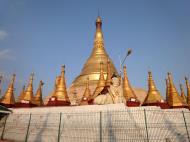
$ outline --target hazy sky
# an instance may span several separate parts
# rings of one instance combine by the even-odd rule
[[[168,71],[172,72],[176,87],[178,88],[180,82],[184,84],[184,75],[190,77],[190,67],[189,63],[190,51],[190,0],[0,0],[0,71],[5,77],[3,87],[4,92],[11,74],[16,73],[16,96],[20,91],[21,87],[28,82],[28,79],[31,72],[35,72],[34,85],[35,93],[40,80],[46,82],[43,89],[46,96],[53,89],[55,77],[60,73],[61,65],[66,64],[66,72],[67,86],[69,86],[74,79],[80,72],[86,60],[92,51],[95,28],[95,21],[99,9],[103,22],[103,30],[106,50],[114,62],[115,66],[119,69],[119,55],[123,57],[128,48],[132,48],[134,53],[127,59],[126,63],[128,71],[128,76],[133,86],[147,89],[147,71],[151,70],[157,87],[161,92],[164,97],[165,93],[165,79]]]

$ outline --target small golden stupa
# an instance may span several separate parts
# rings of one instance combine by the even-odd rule
[[[25,90],[25,84],[22,88],[22,89],[18,98],[18,101],[16,102],[22,102],[20,101],[24,100]]]
[[[61,106],[70,105],[70,101],[68,96],[66,87],[65,72],[65,66],[62,66],[61,69],[61,75],[57,77],[56,77],[54,89],[53,94],[52,92],[51,96],[48,101],[47,105],[50,106]]]
[[[133,89],[134,88],[132,88],[127,75],[127,70],[125,65],[123,68],[123,75],[124,73],[123,82],[123,94],[127,102],[128,101],[138,101],[135,93]]]
[[[181,96],[181,97],[185,104],[186,102],[187,104],[187,99],[184,92],[183,86],[184,85],[180,84]]]
[[[149,70],[148,75],[148,90],[147,97],[146,97],[144,102],[143,105],[158,105],[159,103],[163,103],[164,101],[159,91],[158,91],[156,86],[152,77],[152,74]]]
[[[66,86],[65,75],[65,66],[62,66],[61,71],[61,73],[60,78],[59,76],[56,80],[56,85],[55,94],[52,95],[54,96],[58,99],[57,100],[68,102],[69,102],[69,98],[67,94]]]
[[[42,106],[43,105],[42,92],[42,87],[44,84],[42,80],[41,80],[39,84],[39,86],[37,90],[36,94],[33,99],[33,103],[38,106]]]
[[[86,88],[84,92],[83,96],[81,100],[80,105],[87,105],[90,103],[88,103],[90,96],[91,98],[91,93],[89,87],[89,78],[87,78],[86,84]]]
[[[33,99],[33,81],[34,73],[31,73],[28,85],[25,91],[23,99],[21,102],[26,101],[23,103],[32,103]]]
[[[173,82],[172,76],[171,73],[168,73],[169,87],[169,98],[168,103],[171,109],[172,108],[176,108],[187,107],[187,104],[183,102],[183,101],[178,92]]]
[[[14,93],[14,84],[16,75],[14,73],[13,76],[7,90],[4,95],[0,100],[0,103],[6,106],[10,107],[14,106],[15,102]]]

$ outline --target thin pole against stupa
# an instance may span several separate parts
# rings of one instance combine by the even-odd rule
[[[3,78],[1,74],[0,79],[0,97],[1,95],[1,86],[2,78]]]
[[[132,51],[132,49],[130,47],[127,51],[125,56],[123,60],[121,61],[120,62],[120,76],[122,73],[122,68],[128,56],[131,55]]]

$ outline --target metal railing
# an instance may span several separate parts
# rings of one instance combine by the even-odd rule
[[[33,141],[35,142],[40,141],[44,142],[45,141],[58,142],[62,141],[69,142],[73,142],[78,141],[83,142],[127,142],[190,142],[190,111],[179,111],[147,110],[143,110],[136,110],[116,111],[76,113],[57,113],[35,114],[11,114],[7,117],[3,117],[0,121],[0,129],[1,139],[11,140],[18,141],[26,141],[24,142]]]

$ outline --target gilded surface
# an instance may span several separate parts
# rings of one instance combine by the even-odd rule
[[[148,75],[148,90],[147,97],[146,97],[144,102],[143,104],[145,105],[153,103],[159,103],[164,101],[159,91],[158,91],[156,86],[152,77],[152,74],[149,70]]]
[[[125,97],[126,101],[130,100],[131,99],[137,99],[137,98],[133,89],[131,86],[131,85],[128,79],[126,66],[124,66],[123,69],[124,76],[123,81],[123,96]]]
[[[87,78],[85,91],[84,92],[83,96],[81,100],[80,105],[88,105],[89,98],[91,97],[91,93],[89,87],[89,78]]]
[[[168,73],[169,87],[169,99],[168,103],[170,106],[171,107],[178,107],[185,106],[187,105],[183,102],[181,97],[180,97],[178,92],[173,82],[172,76],[171,73]]]
[[[69,102],[70,102],[68,97],[66,88],[65,73],[65,66],[62,66],[61,75],[60,76],[56,78],[55,92],[53,96],[56,96],[58,100]]]
[[[39,84],[39,86],[37,90],[36,94],[33,99],[33,103],[39,106],[42,106],[43,105],[42,92],[42,88],[43,84],[44,84],[42,80],[41,80]]]
[[[112,74],[111,76],[111,70],[110,61],[108,59],[107,64],[107,75],[106,82],[106,86],[110,86],[111,84],[111,78]]]
[[[107,62],[109,59],[110,65],[110,74],[112,74],[115,72],[117,75],[117,71],[116,68],[115,68],[113,63],[107,53],[104,47],[104,43],[102,29],[101,30],[102,21],[100,17],[98,17],[96,21],[96,30],[94,40],[94,46],[92,52],[90,56],[87,60],[83,67],[83,68],[80,74],[73,82],[71,86],[72,87],[81,86],[85,85],[86,79],[88,76],[90,84],[97,84],[97,81],[98,83],[100,73],[99,72],[99,63],[102,62],[103,62],[103,67],[102,65],[103,72],[105,79],[107,76]]]
[[[25,91],[25,93],[23,99],[25,101],[27,101],[32,102],[33,98],[33,80],[34,74],[33,72],[30,76],[29,84],[28,85]]]
[[[185,95],[184,90],[182,84],[180,84],[181,96],[182,99],[184,103],[187,103],[187,99]]]
[[[100,74],[98,83],[96,88],[93,94],[92,99],[93,99],[99,95],[104,88],[106,83],[103,72],[103,67],[102,69],[103,63],[104,62],[100,62],[100,67],[99,71],[100,69]]]
[[[0,102],[4,104],[8,104],[12,105],[15,104],[14,91],[14,84],[16,75],[14,73],[13,76],[8,88],[4,95],[1,99]]]
[[[20,101],[24,99],[25,91],[25,84],[22,89],[18,98],[18,102],[22,102]]]

